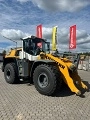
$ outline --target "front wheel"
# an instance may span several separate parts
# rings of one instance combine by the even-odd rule
[[[37,90],[38,92],[39,90],[39,93],[46,95],[51,95],[55,92],[57,84],[57,75],[56,75],[52,65],[42,64],[38,66],[37,67],[34,71],[33,76],[33,78],[34,84]]]

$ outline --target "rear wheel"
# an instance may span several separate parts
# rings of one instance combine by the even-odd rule
[[[18,78],[16,72],[16,67],[14,63],[8,63],[5,67],[4,72],[4,76],[7,83],[12,84],[17,82],[18,80]]]
[[[38,66],[37,67],[34,71],[33,78],[34,84],[37,90],[38,91],[42,94],[47,95],[51,95],[55,92],[57,85],[57,78],[58,80],[57,76],[58,77],[55,71],[54,70],[53,66],[52,65],[42,64]]]

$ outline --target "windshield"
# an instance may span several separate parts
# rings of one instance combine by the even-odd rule
[[[29,54],[34,55],[39,55],[41,51],[42,52],[48,53],[50,50],[50,43],[45,41],[44,39],[37,38],[31,39],[33,38],[27,38],[29,39],[24,39],[23,42],[23,50]]]

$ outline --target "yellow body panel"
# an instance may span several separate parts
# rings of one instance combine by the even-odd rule
[[[23,48],[19,48],[15,49],[11,49],[9,53],[4,57],[7,58],[13,58],[11,57],[15,58],[19,58],[20,57],[16,55],[17,50],[18,51],[21,51],[22,49]]]

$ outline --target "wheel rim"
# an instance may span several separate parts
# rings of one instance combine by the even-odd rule
[[[10,79],[10,73],[11,75],[10,70],[9,68],[6,72],[6,75],[7,79]]]
[[[42,88],[44,88],[48,86],[48,77],[45,73],[41,73],[38,78],[38,85]]]

